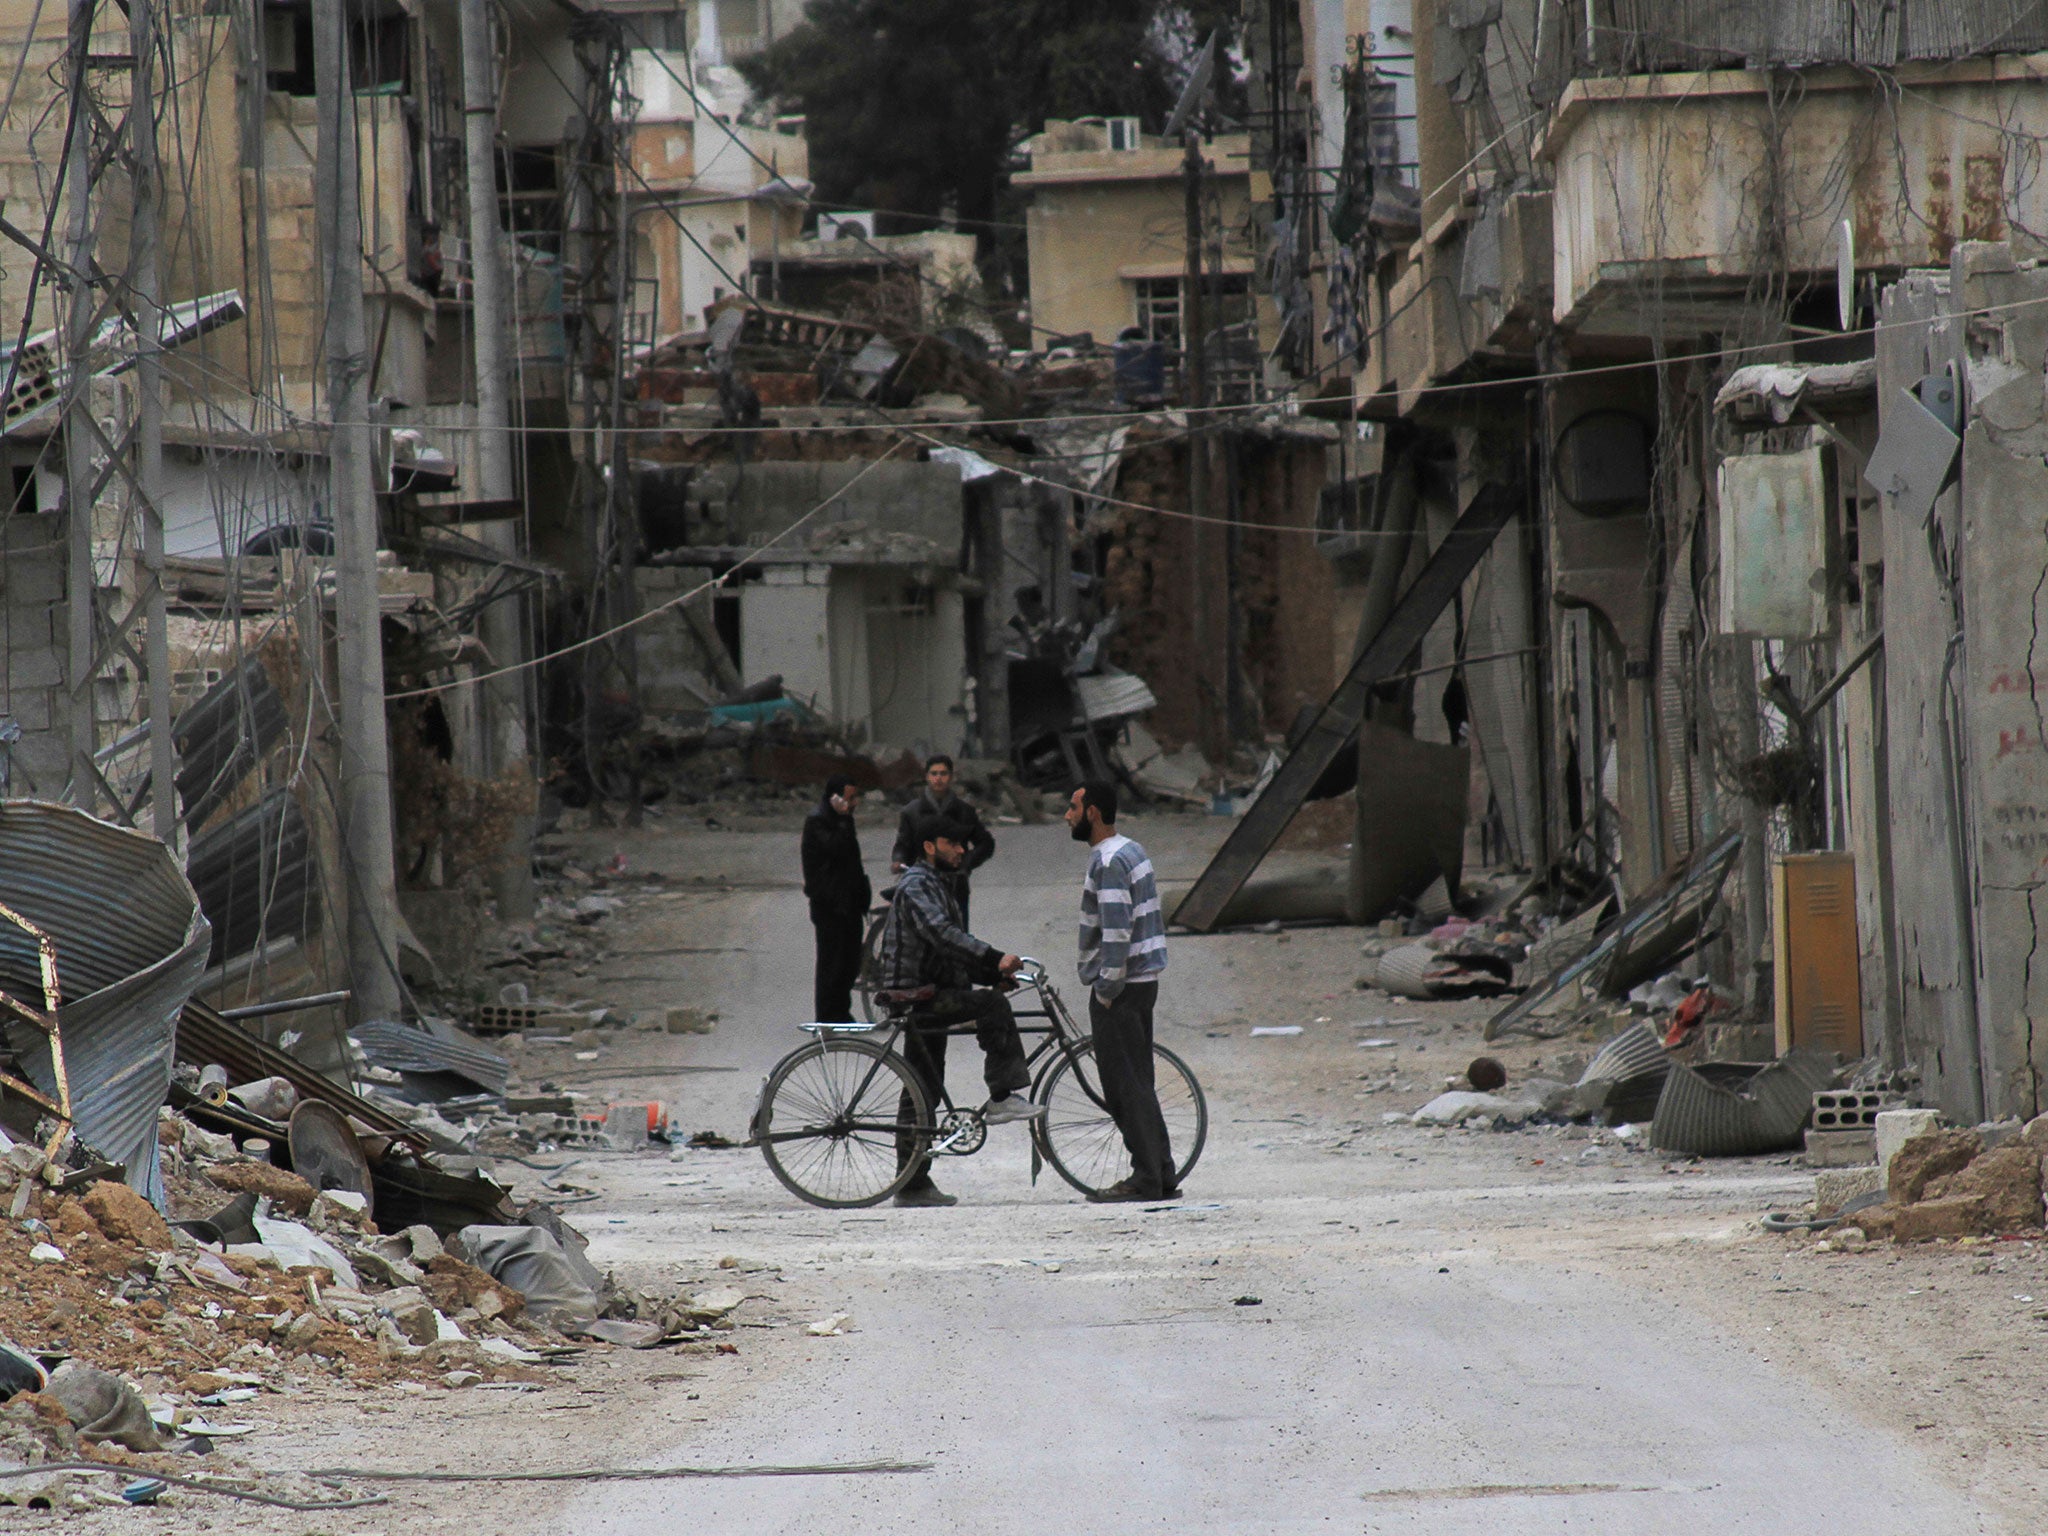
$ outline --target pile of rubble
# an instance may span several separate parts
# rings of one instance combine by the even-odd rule
[[[320,1384],[415,1391],[542,1381],[593,1343],[735,1352],[725,1338],[747,1293],[728,1284],[692,1291],[620,1290],[584,1257],[584,1240],[548,1206],[534,1202],[501,1222],[422,1222],[382,1233],[362,1192],[320,1188],[263,1156],[260,1137],[237,1143],[166,1107],[158,1124],[167,1215],[122,1182],[75,1171],[0,1133],[0,1501],[68,1508],[121,1500],[122,1492],[72,1478],[14,1475],[82,1457],[148,1473],[232,1473],[217,1448],[253,1431],[233,1410],[267,1393],[296,1394]]]
[[[2048,1181],[2048,1115],[2025,1124],[2010,1120],[1969,1129],[1939,1127],[1931,1110],[1903,1110],[1879,1116],[1880,1162],[1867,1167],[1824,1170],[1816,1175],[1815,1220],[1798,1224],[1828,1230],[1825,1242],[1835,1249],[1852,1249],[1884,1237],[1900,1243],[2038,1232],[2048,1223],[2044,1207],[2044,1181]],[[1900,1130],[1928,1126],[1893,1146],[1885,1120],[1893,1120]]]

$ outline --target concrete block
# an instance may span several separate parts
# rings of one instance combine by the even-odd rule
[[[65,682],[65,659],[54,647],[46,646],[39,649],[24,648],[12,650],[7,659],[7,680],[13,688],[21,690],[37,690],[60,686]]]
[[[4,570],[0,570],[0,590],[4,590],[7,605],[12,609],[62,602],[66,595],[63,562],[40,553],[18,555],[8,552],[5,559]]]
[[[1888,1171],[1892,1159],[1904,1144],[1915,1137],[1936,1130],[1939,1125],[1939,1113],[1930,1109],[1897,1109],[1881,1111],[1876,1117],[1874,1124],[1877,1162],[1879,1167]]]
[[[1805,1145],[1808,1165],[1817,1168],[1845,1168],[1869,1166],[1875,1170],[1875,1132],[1866,1129],[1832,1130],[1808,1129],[1805,1133]]]
[[[58,719],[54,703],[57,690],[45,689],[15,688],[0,703],[0,713],[11,714],[26,735],[50,731]]]
[[[1861,1129],[1870,1130],[1878,1113],[1898,1106],[1897,1096],[1868,1090],[1824,1090],[1814,1093],[1814,1127],[1823,1131]]]
[[[1823,1170],[1815,1174],[1814,1208],[1817,1216],[1830,1216],[1836,1214],[1849,1202],[1867,1194],[1880,1192],[1885,1188],[1881,1171],[1874,1164],[1868,1167]]]
[[[1975,1129],[1986,1152],[2020,1139],[2026,1126],[2017,1117],[2006,1120],[1980,1123]]]

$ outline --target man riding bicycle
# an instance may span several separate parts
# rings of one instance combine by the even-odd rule
[[[982,1117],[990,1125],[1025,1120],[1045,1112],[1022,1095],[1032,1081],[1012,1007],[997,984],[1015,974],[1022,962],[1016,954],[1004,953],[967,932],[947,874],[958,868],[965,851],[949,821],[929,814],[913,824],[912,836],[921,856],[904,873],[896,889],[884,931],[882,951],[883,998],[897,1008],[914,1007],[918,1021],[904,1033],[903,1055],[934,1106],[942,1100],[948,1025],[973,1021],[984,1058],[984,1076],[991,1097]],[[897,1206],[949,1206],[958,1202],[931,1182],[928,1156],[894,1199]],[[914,1154],[916,1137],[898,1137],[899,1168]]]

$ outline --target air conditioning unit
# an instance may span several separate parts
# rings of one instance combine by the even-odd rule
[[[1109,150],[1114,151],[1132,151],[1142,147],[1139,118],[1133,116],[1105,118]]]
[[[873,239],[876,234],[876,212],[862,211],[832,213],[821,211],[818,217],[818,239],[825,241],[844,239]]]

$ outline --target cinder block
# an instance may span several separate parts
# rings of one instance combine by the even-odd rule
[[[1836,1214],[1849,1202],[1864,1195],[1881,1191],[1885,1188],[1882,1172],[1874,1164],[1868,1167],[1824,1170],[1815,1174],[1814,1208],[1817,1216],[1830,1216]]]
[[[1823,1130],[1810,1128],[1805,1133],[1805,1146],[1809,1166],[1820,1168],[1836,1168],[1874,1166],[1875,1152],[1875,1133],[1867,1129]]]
[[[1939,1115],[1934,1109],[1888,1109],[1878,1113],[1874,1123],[1877,1165],[1888,1173],[1892,1159],[1908,1140],[1939,1128]]]
[[[1813,1094],[1814,1112],[1812,1124],[1816,1129],[1826,1131],[1872,1128],[1878,1112],[1900,1106],[1898,1095],[1869,1090],[1823,1090]]]

